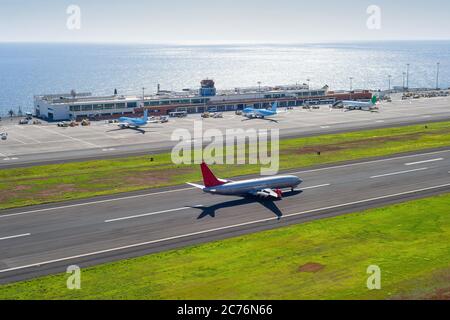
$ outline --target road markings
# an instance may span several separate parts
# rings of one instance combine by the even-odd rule
[[[304,190],[315,189],[328,186],[332,185],[330,184],[321,184],[323,185],[312,186],[299,189],[300,190]]]
[[[10,236],[0,238],[0,241],[3,240],[13,239],[23,237],[30,236],[31,234],[29,233],[25,233],[27,234],[22,234],[18,235]]]
[[[383,177],[389,176],[398,175],[409,173],[420,171],[428,170],[430,168],[419,168],[417,169],[409,170],[396,172],[392,173],[390,173],[379,175],[373,176],[369,178],[372,179]]]
[[[122,197],[111,199],[102,200],[69,205],[64,206],[41,209],[9,214],[0,214],[0,219],[3,218],[22,215],[39,212],[52,211],[60,209],[64,209],[82,206],[112,202],[124,200],[133,199],[151,196],[184,191],[193,190],[197,188],[184,188],[172,190],[151,193],[139,195]],[[328,170],[338,169],[360,165],[391,161],[395,160],[412,158],[420,156],[434,155],[439,154],[446,153],[450,153],[450,150],[441,150],[443,151],[438,151],[426,153],[422,153],[411,155],[375,160],[344,165],[334,166],[317,169],[308,170],[295,172],[287,172],[287,173],[296,175],[301,174],[317,172]]]
[[[417,162],[405,163],[406,166],[410,166],[414,165],[427,163],[441,161],[445,159],[443,158],[436,158],[438,159],[433,159],[421,161]]]
[[[92,256],[107,253],[150,245],[194,236],[206,234],[214,232],[232,229],[270,221],[279,221],[278,217],[273,217],[228,226],[200,231],[181,235],[134,244],[108,249],[98,251],[89,253],[72,256],[21,266],[0,270],[0,273],[4,273],[34,267],[40,267],[44,265]],[[311,210],[285,215],[284,218],[291,217],[338,208],[385,199],[393,198],[406,195],[427,191],[438,189],[446,187],[450,187],[450,183],[437,186],[430,187],[394,194],[367,199],[348,203]]]
[[[322,171],[329,170],[344,168],[355,166],[385,162],[411,158],[422,156],[433,155],[445,153],[450,153],[450,150],[443,150],[441,151],[436,151],[428,153],[422,153],[411,155],[402,156],[390,158],[375,160],[368,161],[364,162],[360,162],[343,165],[333,166],[316,169],[307,170],[294,172],[286,172],[289,174],[297,174],[310,173]]]
[[[62,209],[72,208],[82,206],[86,206],[96,204],[106,203],[111,202],[124,200],[140,198],[150,196],[158,195],[162,194],[178,192],[197,189],[193,187],[191,188],[187,188],[171,190],[152,193],[125,197],[110,199],[95,201],[83,203],[76,204],[64,206],[47,208],[28,211],[16,213],[0,215],[0,218],[4,218],[34,213],[40,212],[51,211]]]
[[[83,143],[88,145],[92,147],[99,148],[100,146],[90,142],[77,138],[64,134],[55,130],[55,131],[50,129],[38,126],[36,127],[39,128],[47,132],[51,132],[50,133],[59,135],[68,139],[70,139],[74,141]]]
[[[181,207],[183,208],[179,208],[166,210],[156,212],[148,213],[137,215],[119,218],[107,220],[103,221],[106,223],[109,223],[114,222],[128,220],[133,219],[150,216],[157,215],[165,213],[180,211],[190,209],[190,207]]]

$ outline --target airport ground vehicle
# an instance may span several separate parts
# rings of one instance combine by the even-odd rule
[[[187,112],[185,111],[181,111],[183,112],[170,112],[169,115],[171,117],[176,117],[180,118],[187,117]]]
[[[25,125],[29,123],[29,120],[25,119],[22,119],[19,121],[19,125]]]
[[[7,140],[8,134],[5,132],[1,132],[0,135],[1,140]]]
[[[69,123],[65,122],[60,122],[56,124],[58,125],[56,126],[61,127],[69,127]]]

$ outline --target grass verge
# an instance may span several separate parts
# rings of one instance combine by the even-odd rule
[[[3,209],[83,198],[181,184],[187,181],[200,181],[200,173],[197,166],[177,166],[172,163],[170,154],[151,155],[154,161],[150,162],[150,156],[133,157],[108,160],[100,160],[54,165],[37,166],[28,168],[6,169],[0,171],[0,209]],[[428,126],[420,125],[353,132],[283,140],[280,143],[280,169],[283,170],[379,156],[392,155],[398,153],[450,146],[450,122],[432,123]],[[218,175],[226,177],[258,173],[261,167],[254,165],[222,165],[214,168]]]
[[[433,197],[337,217],[239,237],[102,265],[83,270],[81,277],[81,290],[67,290],[66,285],[67,274],[55,275],[8,285],[0,286],[0,299],[423,299],[450,299],[450,293],[450,217],[449,212],[450,194]],[[381,269],[381,290],[369,291],[366,286],[368,275],[366,271],[369,265],[378,265]]]

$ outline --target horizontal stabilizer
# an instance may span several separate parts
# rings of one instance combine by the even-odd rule
[[[187,184],[199,189],[203,189],[201,190],[205,189],[205,186],[197,184],[191,183],[187,183]]]

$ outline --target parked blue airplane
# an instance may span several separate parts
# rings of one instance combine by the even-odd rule
[[[143,118],[137,118],[123,117],[119,118],[119,122],[118,126],[123,129],[130,128],[139,128],[139,127],[147,125],[148,121],[148,112],[147,108],[144,112],[144,114]]]
[[[265,119],[263,118],[277,115],[277,113],[278,103],[276,102],[272,104],[272,108],[270,110],[264,109],[258,109],[250,107],[243,110],[243,112],[244,116],[251,119],[252,118],[260,118]]]

